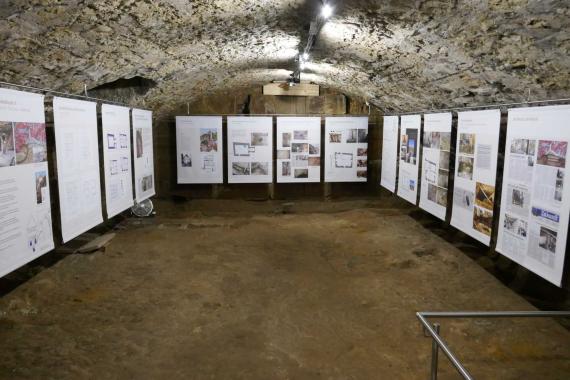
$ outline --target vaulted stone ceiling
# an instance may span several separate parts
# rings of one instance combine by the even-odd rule
[[[155,81],[156,85],[133,101],[164,113],[209,93],[259,85],[272,80],[285,80],[296,66],[296,53],[305,46],[310,22],[319,12],[321,4],[319,0],[48,0],[3,0],[0,4],[0,80],[81,93],[85,84],[91,89],[122,78],[143,77]],[[337,1],[333,17],[323,27],[302,78],[369,101],[384,110],[399,111],[522,100],[530,96],[533,100],[570,96],[570,0],[458,0],[436,1],[370,0]]]

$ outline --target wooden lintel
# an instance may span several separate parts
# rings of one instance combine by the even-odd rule
[[[281,83],[271,83],[263,86],[263,95],[286,96],[319,96],[319,85],[307,83],[300,83],[290,87],[287,83],[283,82]]]

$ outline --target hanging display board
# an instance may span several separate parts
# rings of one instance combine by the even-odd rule
[[[367,178],[368,154],[368,117],[326,117],[325,122],[325,182],[366,182]]]
[[[277,182],[281,183],[300,182],[320,182],[321,168],[321,117],[277,117]]]
[[[409,115],[405,116],[401,116],[400,147],[399,175],[398,188],[398,196],[415,205],[417,201],[419,154],[419,143],[421,124],[421,115]]]
[[[458,122],[452,212],[451,224],[455,227],[486,245],[490,245],[493,221],[493,211],[495,200],[495,190],[500,122],[500,110],[487,110],[483,111],[462,112],[458,113]]]
[[[437,114],[424,114],[424,120],[422,154],[422,169],[420,199],[419,206],[440,219],[445,220],[447,207],[450,155],[450,149],[452,121],[452,113],[439,113]]]
[[[3,276],[54,248],[49,184],[44,106],[44,96],[36,94],[4,89],[0,89],[0,263],[0,276]]]
[[[154,170],[153,145],[152,112],[147,110],[132,109],[132,118],[134,142],[134,167],[135,189],[135,196],[136,202],[141,202],[155,195]]]
[[[272,117],[239,117],[228,117],[227,121],[228,125],[228,183],[273,183],[273,121]]]
[[[556,285],[561,286],[565,257],[570,207],[570,185],[566,173],[566,160],[570,138],[570,105],[558,106],[511,109],[508,114],[508,121],[498,238],[496,250],[516,262]]]
[[[176,121],[177,170],[179,184],[219,184],[223,183],[223,164],[222,143],[223,139],[222,120],[222,116],[177,116]]]
[[[102,120],[102,129],[104,161],[106,203],[107,217],[110,218],[131,207],[134,205],[132,182],[131,159],[131,141],[129,108],[105,104],[101,106]]]
[[[396,178],[398,158],[398,126],[399,120],[398,116],[384,116],[383,133],[382,155],[381,178],[381,186],[394,193],[396,189]]]
[[[96,103],[64,98],[54,97],[53,102],[58,184],[62,235],[64,243],[72,239],[103,222],[101,196],[100,171]]]

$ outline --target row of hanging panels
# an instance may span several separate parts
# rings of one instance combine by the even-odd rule
[[[498,216],[497,251],[556,285],[561,286],[563,276],[570,207],[570,191],[566,176],[566,158],[570,136],[570,105],[509,109],[508,116],[500,210],[499,215],[494,215],[496,199],[495,189],[498,157],[501,110],[458,112],[453,188],[449,187],[452,120],[451,113],[425,114],[422,132],[421,115],[389,116],[384,117],[381,185],[416,206],[419,192],[419,207],[445,221],[449,198],[452,200],[451,224],[489,247],[495,220]],[[421,178],[419,172],[421,156]]]
[[[0,276],[3,276],[54,248],[48,166],[44,99],[44,95],[0,88]],[[53,110],[60,217],[63,242],[68,241],[103,222],[97,116],[97,103],[65,98],[53,97]],[[118,106],[103,104],[101,108],[103,139],[103,157],[106,215],[110,218],[131,207],[135,201],[141,202],[155,194],[154,182],[152,130],[152,112]],[[134,152],[131,148],[131,115],[134,138]],[[134,197],[133,192],[133,160],[134,164]]]
[[[275,158],[277,183],[321,182],[321,169],[324,168],[324,178],[326,182],[366,182],[368,173],[368,117],[326,117],[325,122],[324,155],[324,165],[321,164],[321,117],[277,117]],[[176,118],[177,170],[179,184],[212,184],[224,182],[224,167],[222,147],[223,133],[221,116],[182,116]],[[228,183],[272,183],[274,154],[273,141],[273,117],[227,117],[227,171]]]

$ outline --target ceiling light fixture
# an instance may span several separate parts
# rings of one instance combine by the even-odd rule
[[[329,4],[325,3],[323,6],[322,11],[322,17],[325,19],[327,19],[332,16],[333,10],[333,9]]]

